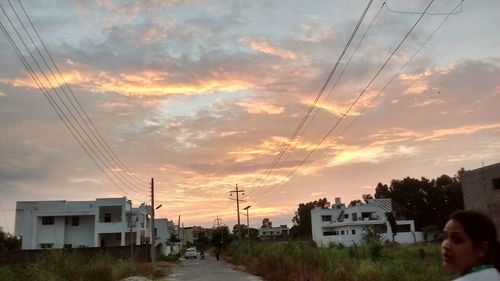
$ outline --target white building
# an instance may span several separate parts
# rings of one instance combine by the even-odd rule
[[[259,232],[258,237],[262,239],[271,239],[277,237],[289,236],[289,228],[285,225],[281,225],[278,227],[263,227],[259,229]]]
[[[362,244],[362,236],[367,228],[371,228],[382,236],[382,239],[392,241],[393,237],[391,227],[387,218],[388,214],[395,213],[392,204],[391,199],[369,199],[366,204],[360,203],[347,208],[340,202],[340,198],[336,198],[335,203],[331,209],[314,208],[311,212],[312,237],[318,246],[327,246],[332,243],[347,245]],[[398,220],[396,215],[397,232],[394,236],[394,240],[399,243],[406,244],[424,241],[422,232],[415,232],[414,220]]]
[[[151,207],[143,204],[131,210],[130,202],[125,197],[121,198],[99,198],[94,201],[17,201],[16,206],[15,235],[22,237],[22,249],[29,249],[75,247],[98,247],[130,245],[131,236],[135,244],[145,243],[149,241],[150,233],[150,219]]]

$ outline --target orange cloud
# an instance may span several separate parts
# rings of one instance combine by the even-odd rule
[[[417,141],[437,140],[452,136],[459,135],[467,135],[475,133],[479,131],[486,130],[493,130],[500,129],[500,122],[495,124],[483,124],[464,126],[455,128],[435,130],[429,135],[418,138]]]
[[[246,43],[253,49],[263,53],[268,54],[275,55],[285,59],[289,59],[294,60],[297,58],[297,54],[291,51],[271,46],[269,43],[263,40],[258,41],[254,41],[250,39],[243,39],[242,41]]]
[[[261,103],[238,103],[236,104],[244,108],[248,113],[255,114],[267,113],[268,114],[279,114],[283,112],[285,107],[281,106],[276,106],[271,104]]]
[[[218,77],[216,80],[211,78],[197,81],[191,84],[171,82],[167,81],[169,74],[165,72],[146,71],[135,73],[123,73],[116,75],[106,72],[101,72],[97,73],[91,72],[85,73],[83,72],[73,71],[63,74],[65,81],[69,84],[77,84],[82,87],[94,92],[115,92],[119,94],[130,96],[159,96],[172,94],[193,95],[210,93],[216,91],[232,92],[253,87],[253,84],[239,77]],[[9,80],[3,79],[1,82],[7,83],[17,87],[26,87],[35,88],[37,87],[32,79],[27,77],[22,79],[13,79]],[[53,86],[58,87],[64,85],[61,79],[56,80],[52,79],[51,82]],[[44,82],[45,87],[50,89],[49,84]]]

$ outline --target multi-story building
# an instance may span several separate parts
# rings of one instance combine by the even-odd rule
[[[463,177],[462,188],[465,209],[473,209],[481,212],[489,216],[494,222],[499,232],[500,232],[500,218],[499,214],[500,206],[500,163],[490,165],[480,168],[474,170],[466,171]]]
[[[131,208],[131,203],[124,198],[99,198],[94,201],[17,201],[16,206],[15,235],[22,237],[22,249],[58,248],[69,247],[98,247],[130,245],[130,240],[135,244],[147,243],[150,239],[150,221],[151,207],[142,204],[137,208]]]
[[[182,228],[181,232],[181,236],[180,238],[182,242],[183,240],[183,244],[190,243],[192,244],[197,240],[203,237],[208,239],[209,241],[212,237],[213,229],[208,228],[204,228],[200,226],[193,226],[189,227],[186,227]]]
[[[340,198],[335,198],[335,204],[330,208],[316,208],[311,210],[312,237],[318,246],[327,246],[332,243],[347,245],[360,244],[363,240],[363,234],[368,231],[374,232],[380,235],[383,240],[393,240],[393,232],[395,232],[394,241],[401,243],[413,243],[423,241],[423,233],[415,231],[414,220],[399,220],[397,215],[395,215],[395,220],[398,230],[392,231],[388,218],[390,213],[394,215],[391,199],[368,199],[367,204],[359,203],[347,208],[340,202]]]
[[[287,225],[281,225],[278,227],[267,226],[259,228],[259,232],[258,237],[263,240],[274,239],[278,237],[287,237],[289,234],[289,229]]]

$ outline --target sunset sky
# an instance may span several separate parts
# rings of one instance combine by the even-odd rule
[[[375,185],[408,176],[434,178],[443,174],[454,175],[460,168],[473,169],[500,161],[500,0],[469,1],[435,0],[413,30],[385,66],[381,68],[426,7],[430,0],[373,2],[345,54],[314,108],[314,103],[369,1],[278,1],[144,0],[140,1],[32,0],[21,2],[68,85],[102,136],[125,168],[111,163],[101,171],[78,143],[39,89],[4,34],[0,33],[0,227],[13,233],[16,201],[45,200],[92,200],[96,198],[128,196],[136,204],[149,200],[149,180],[155,178],[156,202],[163,205],[155,216],[176,220],[180,214],[184,225],[213,226],[216,216],[231,227],[236,223],[236,205],[228,193],[237,185],[246,191],[243,206],[250,205],[251,227],[260,227],[263,218],[268,216],[274,225],[290,224],[298,204],[325,197],[332,201],[338,196],[346,203],[366,193],[374,193]],[[0,20],[37,75],[43,76],[11,26],[9,19],[24,38],[33,56],[44,66],[23,27],[27,28],[42,54],[44,50],[17,0],[1,1]],[[65,88],[63,80],[48,77],[56,92]],[[310,109],[314,109],[292,142],[290,138]],[[277,163],[273,162],[287,143],[288,148]],[[55,93],[44,79],[48,92],[57,100]],[[115,178],[116,173],[129,184],[123,184]],[[19,23],[12,6],[23,23]]]

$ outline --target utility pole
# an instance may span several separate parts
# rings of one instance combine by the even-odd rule
[[[240,221],[240,220],[239,202],[247,202],[244,200],[239,200],[239,193],[243,193],[241,194],[244,195],[244,190],[240,190],[239,191],[238,186],[236,183],[236,187],[235,190],[229,192],[231,197],[233,193],[236,193],[236,199],[229,198],[232,200],[236,200],[237,204],[237,211],[238,227],[239,241],[241,241],[242,235],[241,236]]]
[[[155,219],[154,212],[155,214],[154,195],[154,178],[151,178],[151,262],[154,263],[155,261],[155,225],[154,221]]]
[[[131,260],[133,263],[134,259],[133,248],[134,248],[133,233],[132,218],[133,214],[132,207],[132,201],[130,200],[128,200],[128,202],[130,205],[130,217],[129,221],[130,225],[130,235],[131,253]]]
[[[247,211],[246,217],[247,215],[247,231],[248,247],[248,253],[250,257],[250,235],[249,218],[249,208],[251,208],[250,204],[249,206],[245,207],[246,208],[242,209]]]

